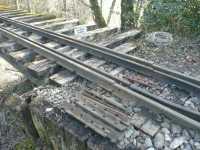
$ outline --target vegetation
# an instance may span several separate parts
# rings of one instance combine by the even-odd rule
[[[122,0],[121,3],[121,30],[123,31],[131,29],[131,28],[135,27],[134,11],[133,10],[133,1],[135,0]]]
[[[121,23],[122,27],[121,27],[123,30],[127,28],[136,27],[141,27],[146,30],[149,31],[154,31],[159,30],[166,31],[183,35],[198,34],[200,33],[200,0],[133,0],[122,0],[121,7]]]
[[[19,143],[18,142],[15,146],[15,150],[35,150],[36,148],[35,144],[31,138],[26,138],[28,139],[25,139]]]
[[[121,0],[121,24],[122,30],[126,30],[137,27],[149,31],[155,31],[160,30],[185,35],[195,34],[199,34],[200,30],[200,0]],[[73,6],[76,11],[80,8],[74,7],[80,4],[76,2],[81,2],[87,9],[92,11],[92,14],[96,23],[99,27],[104,27],[109,24],[112,17],[113,12],[116,12],[115,7],[116,3],[118,5],[118,0],[112,0],[110,8],[108,15],[104,17],[102,14],[102,10],[104,10],[102,3],[105,4],[109,1],[107,0],[88,0],[90,1],[82,0],[75,0],[76,5]],[[35,1],[33,0],[27,0],[27,9],[33,9],[34,7],[29,6],[30,3]],[[64,4],[64,12],[68,12],[67,8],[68,6]],[[81,17],[79,18],[83,18],[84,14],[80,13]],[[64,3],[68,1],[65,0]],[[89,12],[86,16],[88,16]],[[117,12],[118,14],[118,9]]]
[[[195,33],[200,33],[200,16],[199,18],[200,13],[199,8],[200,10],[200,1],[198,0],[192,0],[188,1],[184,0],[152,0],[147,7],[144,14],[143,25],[144,28],[153,30],[154,29],[161,29],[167,31],[187,34],[197,32]]]
[[[128,20],[130,21],[135,25],[133,26],[141,27],[146,30],[149,31],[160,30],[167,31],[179,34],[185,35],[194,34],[192,33],[199,34],[200,32],[200,0],[147,0],[136,0],[131,4],[133,4],[132,15],[134,19]],[[121,1],[126,1],[127,5],[129,0],[123,0]],[[122,17],[122,26],[124,25],[123,20],[123,16]]]

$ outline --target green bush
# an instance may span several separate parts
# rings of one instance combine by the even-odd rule
[[[199,34],[200,32],[200,0],[151,0],[145,9],[143,18],[142,27],[147,30],[160,30],[167,31],[175,33],[182,34],[186,35],[194,33]]]

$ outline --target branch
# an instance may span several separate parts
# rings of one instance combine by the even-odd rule
[[[89,7],[91,10],[91,6],[85,2],[83,1],[85,0],[79,0],[81,3],[87,7]]]
[[[113,0],[111,5],[109,15],[107,20],[107,24],[111,23],[110,22],[113,11],[113,10],[115,6],[116,0]]]

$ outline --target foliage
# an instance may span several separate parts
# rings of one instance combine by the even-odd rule
[[[187,34],[194,33],[199,34],[200,32],[200,0],[151,0],[151,1],[146,8],[144,12],[143,20],[142,24],[143,28],[147,29],[148,30],[156,30],[160,29],[166,31],[173,32],[181,34]]]
[[[121,30],[124,31],[128,30],[134,27],[135,25],[134,15],[133,6],[134,6],[133,4],[133,0],[122,0],[121,3]]]
[[[24,139],[21,143],[17,143],[15,146],[15,149],[18,150],[35,150],[36,149],[36,145],[35,147],[33,140],[32,142],[32,139],[26,138],[28,139]]]

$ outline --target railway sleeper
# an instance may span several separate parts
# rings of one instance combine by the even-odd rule
[[[59,86],[64,85],[70,82],[73,82],[77,77],[78,76],[74,73],[67,70],[61,70],[63,71],[59,71],[59,72],[54,74],[51,76],[50,77],[50,83],[54,84],[59,85]]]
[[[147,132],[149,130],[145,128],[145,124],[144,124],[142,126],[141,124],[141,128],[145,131],[143,132]],[[152,122],[148,121],[146,122],[149,124],[154,124]],[[155,131],[154,135],[156,133]],[[154,128],[156,128],[155,126]],[[150,130],[152,130],[151,128]]]
[[[31,25],[38,26],[43,26],[57,22],[67,21],[63,18],[54,18],[56,19],[51,19],[43,21],[36,22],[30,23]]]
[[[137,70],[142,71],[148,70],[153,74],[159,74],[158,78],[162,78],[169,79],[174,81],[178,84],[184,84],[184,88],[190,87],[188,88],[194,90],[198,88],[198,89],[200,88],[196,85],[194,85],[200,83],[196,79],[188,77],[184,77],[184,76],[178,73],[173,72],[175,71],[166,70],[166,69],[164,70],[153,64],[148,62],[145,62],[144,60],[133,57],[131,57],[127,55],[120,55],[121,57],[129,59],[132,61],[134,61],[134,65]],[[26,28],[31,28],[27,25],[15,22],[15,24],[19,26],[19,24],[25,27]],[[91,47],[95,47],[95,46],[88,43],[87,42],[87,46],[91,46],[90,47],[86,47],[89,49],[83,49],[85,50],[89,50],[90,48]],[[47,34],[53,36],[50,32],[44,31],[43,35],[44,34]],[[109,50],[104,48],[104,50],[110,53],[114,54],[113,52]],[[168,74],[158,71],[157,73],[157,70],[161,70],[164,71],[168,72]],[[79,47],[85,48],[81,46],[81,43],[79,40],[80,43],[77,43]],[[31,29],[37,32],[39,32],[38,29]],[[185,80],[186,79],[190,82],[186,82]],[[174,73],[176,75],[177,77],[174,77]],[[4,21],[9,21],[5,19],[4,19]],[[64,37],[69,39],[71,39],[68,37]],[[142,63],[144,65],[142,65],[138,63]],[[70,40],[77,41],[73,39],[72,39]],[[118,62],[118,63],[122,64],[119,62]],[[192,82],[194,83],[189,83]],[[11,22],[13,22],[12,20]],[[118,53],[117,55],[119,55]],[[113,59],[115,59],[114,57]],[[155,70],[153,69],[157,69]],[[2,20],[2,17],[1,18]],[[182,79],[179,79],[180,78]]]
[[[74,19],[74,20],[60,22],[56,22],[52,24],[45,25],[40,28],[43,28],[49,30],[57,30],[65,28],[69,28],[75,26],[79,24],[79,20],[78,19]]]
[[[115,91],[112,91],[119,96],[121,97],[121,96],[126,98],[126,96],[128,100],[129,99],[131,98],[127,95],[123,93],[126,92],[130,93],[128,92],[132,93],[132,92],[126,89],[121,87],[122,86],[117,87],[120,89],[118,93],[117,91],[113,89],[112,84],[110,85],[107,84],[102,82],[101,84],[104,84],[102,85],[109,89],[110,88]],[[80,74],[87,78],[88,78],[84,72],[83,70],[83,72],[79,72]],[[94,79],[93,77],[89,79],[93,81],[97,79]],[[158,104],[154,104],[154,102],[149,102],[153,104],[151,105],[156,105]],[[147,102],[146,98],[142,99]],[[100,82],[102,81],[95,81],[99,83]],[[140,96],[136,94],[136,98],[138,96]],[[72,64],[70,65],[74,65],[76,64]],[[69,65],[67,68],[69,69]],[[161,105],[159,107],[163,107]],[[183,116],[182,116],[183,118],[185,117]],[[78,68],[81,69],[83,68]],[[118,86],[117,84],[116,87]],[[198,126],[197,123],[196,125]],[[157,107],[159,106],[155,106]],[[166,107],[165,109],[167,109]],[[171,114],[172,116],[172,113]]]
[[[39,16],[32,18],[23,19],[23,22],[29,23],[41,21],[52,19],[53,19],[56,17],[52,15],[47,15],[49,16],[46,15],[44,16]]]
[[[34,60],[36,55],[37,55],[35,52],[28,49],[24,49],[22,50],[21,50],[9,53],[10,56],[17,62],[19,62],[23,64],[30,62]]]
[[[84,23],[83,25],[79,25],[68,29],[66,28],[61,29],[56,31],[56,33],[64,34],[69,35],[74,35],[75,34],[75,30],[83,28],[85,28],[87,32],[88,31],[96,30],[97,29],[97,25],[95,24],[87,24],[85,25]]]

